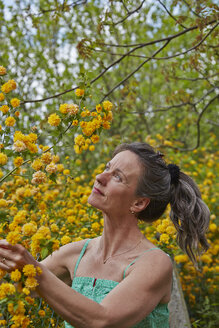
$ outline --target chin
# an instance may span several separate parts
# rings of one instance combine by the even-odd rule
[[[97,209],[102,211],[103,210],[100,204],[101,203],[97,201],[99,200],[94,199],[96,198],[92,196],[92,193],[88,198],[88,202],[87,200],[88,204],[89,204]]]

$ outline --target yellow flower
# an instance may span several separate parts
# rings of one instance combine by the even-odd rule
[[[93,224],[92,222],[91,228],[96,232],[98,232],[99,231],[101,227],[99,223],[98,222],[94,222]]]
[[[188,259],[187,255],[176,255],[174,258],[177,264],[178,263],[184,263],[188,261]]]
[[[48,119],[48,123],[52,126],[58,126],[60,124],[61,120],[59,116],[55,113],[53,114],[51,114]]]
[[[41,157],[42,162],[45,164],[47,164],[51,163],[52,159],[52,154],[49,152],[45,152],[47,153],[43,153]]]
[[[62,114],[67,114],[68,110],[68,105],[66,102],[65,104],[61,104],[59,109]]]
[[[59,227],[54,223],[53,223],[50,228],[51,228],[51,231],[54,232],[58,232],[59,231]]]
[[[217,225],[215,223],[211,223],[209,226],[209,230],[212,232],[216,232],[217,230]]]
[[[7,155],[3,153],[0,152],[0,165],[5,165],[7,163],[8,159]]]
[[[15,245],[22,239],[20,233],[17,231],[10,231],[7,236],[6,239],[8,242],[9,243],[13,245]]]
[[[79,110],[79,106],[75,104],[68,104],[67,112],[71,115],[73,115],[77,114],[77,113]]]
[[[53,155],[52,157],[52,161],[55,163],[59,162],[60,160],[60,159],[59,155]]]
[[[83,136],[84,135],[79,135],[75,137],[74,141],[76,145],[81,146],[85,144],[85,140]]]
[[[4,199],[0,199],[0,208],[4,208],[8,207],[8,204],[6,200]]]
[[[95,150],[95,146],[94,145],[90,145],[89,148],[90,151],[94,151]]]
[[[170,239],[169,235],[168,235],[165,233],[163,233],[160,237],[160,242],[167,243],[169,242],[169,237]]]
[[[16,82],[13,80],[9,80],[9,81],[2,85],[1,90],[1,91],[5,93],[9,93],[11,91],[16,89]]]
[[[26,280],[25,282],[25,286],[30,289],[35,289],[38,285],[38,284],[37,280],[33,277],[29,276]]]
[[[0,286],[0,300],[8,296],[9,295],[11,295],[15,294],[16,290],[14,285],[10,283],[2,283]]]
[[[38,151],[37,145],[33,143],[29,143],[27,146],[30,152],[33,153],[37,153]]]
[[[85,92],[84,89],[79,89],[79,88],[75,90],[75,92],[76,96],[81,97],[83,96]]]
[[[106,111],[110,111],[112,109],[113,105],[110,101],[104,101],[103,104],[103,106]]]
[[[32,236],[37,230],[37,226],[34,224],[30,222],[25,224],[22,227],[22,233],[26,236]]]
[[[72,125],[74,126],[78,126],[78,120],[73,120]]]
[[[175,230],[174,226],[168,226],[166,229],[166,233],[170,234],[171,235],[175,234],[176,232],[176,228]]]
[[[49,174],[56,173],[57,169],[57,166],[53,163],[51,163],[46,166],[46,170]]]
[[[39,310],[38,312],[39,316],[44,317],[46,313],[45,312],[44,310]]]
[[[27,296],[26,298],[25,296],[25,300],[30,304],[33,305],[34,303],[34,298],[33,298],[29,296]],[[22,288],[25,289],[27,288]]]
[[[2,101],[6,98],[5,97],[3,93],[0,93],[0,101]]]
[[[0,279],[1,279],[5,276],[7,272],[1,269],[0,270]]]
[[[211,255],[206,254],[202,254],[204,255],[201,255],[200,260],[201,258],[201,261],[205,263],[210,264],[212,261]]]
[[[13,144],[13,148],[16,152],[20,152],[26,150],[26,146],[24,142],[19,140],[18,140]]]
[[[2,66],[0,66],[0,75],[5,75],[7,72],[6,68]]]
[[[62,172],[64,169],[64,165],[62,164],[57,164],[57,170],[58,172]]]
[[[71,242],[71,238],[68,236],[63,236],[61,239],[61,244],[63,245],[67,244]]]
[[[12,106],[14,108],[15,108],[19,106],[20,104],[20,100],[17,98],[13,98],[13,100],[12,98],[10,102]]]
[[[15,125],[16,121],[14,118],[14,117],[9,116],[5,121],[5,125],[9,127],[11,127]]]
[[[99,135],[92,135],[91,138],[90,138],[93,143],[97,143],[98,142],[100,138]]]
[[[5,114],[9,111],[9,108],[10,110],[9,106],[5,105],[4,105],[0,107],[0,109],[4,115]]]
[[[96,104],[96,109],[97,113],[100,113],[102,111],[102,107],[99,103],[97,106]]]
[[[35,266],[31,264],[28,264],[23,267],[23,272],[25,276],[32,277],[36,276],[36,270]]]
[[[35,159],[31,165],[31,166],[35,171],[39,171],[43,166],[43,164],[40,159]]]
[[[110,122],[106,121],[105,121],[102,123],[103,128],[106,129],[110,129],[110,125],[111,127]]]
[[[24,287],[22,290],[22,291],[25,295],[29,295],[30,294],[30,290],[28,288]]]
[[[23,158],[19,156],[20,157],[16,157],[13,162],[15,163],[13,164],[17,167],[21,166],[23,162]]]
[[[40,184],[45,182],[46,180],[46,175],[45,173],[41,171],[38,171],[33,174],[33,179],[30,181],[34,184]]]
[[[18,282],[21,278],[21,273],[17,268],[16,270],[11,272],[11,279],[16,282]]]

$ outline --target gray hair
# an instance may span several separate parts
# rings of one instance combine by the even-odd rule
[[[209,247],[205,234],[208,229],[210,217],[210,213],[208,208],[201,198],[201,194],[197,185],[188,175],[180,171],[178,183],[176,184],[171,183],[171,178],[170,173],[161,153],[157,153],[149,144],[137,142],[135,143],[125,143],[118,146],[114,151],[113,156],[123,151],[128,150],[136,154],[142,167],[142,174],[139,178],[136,194],[137,196],[150,198],[150,202],[148,206],[137,215],[138,219],[148,222],[152,222],[158,219],[164,212],[169,202],[171,207],[170,217],[177,231],[177,241],[181,249],[186,252],[190,259],[196,264],[196,255],[200,255],[201,251],[206,251]]]

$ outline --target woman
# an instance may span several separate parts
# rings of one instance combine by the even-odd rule
[[[106,166],[104,172],[97,176],[92,192],[88,200],[90,204],[103,212],[104,220],[104,228],[102,236],[89,240],[85,240],[65,245],[44,260],[39,264],[21,245],[11,246],[5,241],[0,241],[0,268],[9,271],[16,268],[20,269],[26,264],[32,264],[40,266],[43,272],[38,278],[39,285],[37,291],[60,316],[66,320],[66,327],[114,327],[125,328],[130,327],[163,328],[169,327],[167,305],[171,297],[172,275],[172,264],[170,258],[142,235],[137,224],[139,219],[151,222],[159,218],[170,202],[171,208],[170,216],[178,232],[178,241],[180,246],[195,263],[195,254],[201,248],[207,251],[208,245],[205,235],[209,221],[209,210],[202,200],[198,188],[191,178],[181,172],[176,165],[166,165],[162,158],[162,154],[155,152],[152,147],[144,143],[123,144],[116,148],[112,159]]]

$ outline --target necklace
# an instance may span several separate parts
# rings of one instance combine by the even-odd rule
[[[140,241],[137,242],[137,244],[125,251],[114,255],[110,255],[110,256],[103,260],[103,264],[104,264],[111,258],[124,254],[136,248],[141,242],[143,238],[141,238]]]

